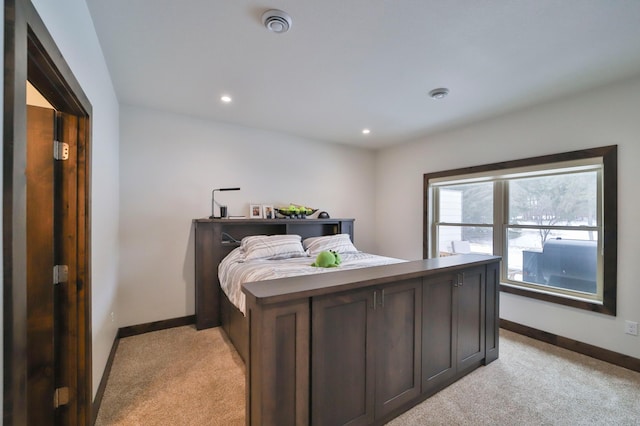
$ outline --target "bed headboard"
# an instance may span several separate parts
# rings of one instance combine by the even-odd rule
[[[218,266],[222,259],[238,246],[241,239],[251,235],[271,235],[294,234],[300,235],[303,239],[316,236],[332,235],[342,233],[349,234],[353,242],[353,229],[354,219],[194,219],[195,233],[195,291],[196,327],[200,329],[213,327],[221,325],[220,312],[220,286],[218,278]]]

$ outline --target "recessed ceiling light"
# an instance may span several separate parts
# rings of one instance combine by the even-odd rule
[[[366,128],[362,130],[362,133],[366,135],[369,134],[370,134],[370,129],[366,129]]]
[[[230,103],[232,100],[232,98],[231,97],[227,95],[224,95],[220,98],[222,102],[226,103]]]
[[[449,89],[445,88],[438,88],[434,89],[429,92],[429,96],[433,99],[439,100],[445,98],[449,93]]]

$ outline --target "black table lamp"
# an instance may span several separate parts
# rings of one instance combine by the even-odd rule
[[[223,206],[218,203],[215,202],[215,191],[236,191],[241,189],[238,187],[234,187],[232,188],[223,188],[213,189],[212,192],[212,215],[208,218],[213,219],[219,218],[223,217],[226,217],[226,206]],[[215,214],[215,205],[217,204],[220,206],[221,214],[220,216],[216,217]],[[224,211],[223,213],[223,209],[224,207]]]

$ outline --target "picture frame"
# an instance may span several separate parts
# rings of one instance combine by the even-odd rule
[[[263,210],[262,205],[258,204],[250,204],[249,209],[249,217],[252,219],[258,219],[263,218]]]
[[[267,219],[275,219],[276,217],[276,212],[273,206],[274,205],[262,205],[262,209],[263,217]]]

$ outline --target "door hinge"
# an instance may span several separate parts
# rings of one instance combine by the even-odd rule
[[[59,160],[68,160],[69,158],[69,144],[64,142],[56,141],[54,141],[54,159]]]
[[[53,282],[54,286],[56,284],[63,283],[68,281],[68,266],[66,265],[55,265],[53,269]]]
[[[70,399],[70,392],[69,387],[60,387],[55,390],[54,395],[54,408],[57,408],[61,406],[66,405],[69,403]]]

